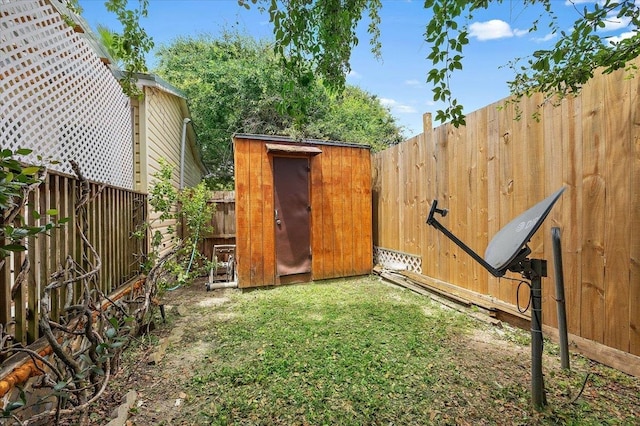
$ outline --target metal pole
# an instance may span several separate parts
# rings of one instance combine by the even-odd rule
[[[183,119],[182,134],[181,140],[180,163],[179,187],[180,190],[184,189],[184,168],[185,156],[186,132],[186,128],[187,124],[191,121],[188,117]]]
[[[532,310],[531,315],[531,354],[532,360],[531,367],[532,385],[532,402],[535,409],[539,411],[546,405],[546,399],[542,369],[542,356],[543,346],[542,323],[542,277],[546,275],[546,260],[536,259],[530,259],[531,273],[531,306]]]
[[[569,370],[570,368],[566,312],[566,306],[564,290],[564,283],[560,231],[559,227],[552,227],[552,236],[554,260],[556,295],[557,306],[558,326],[561,364],[561,368]]]

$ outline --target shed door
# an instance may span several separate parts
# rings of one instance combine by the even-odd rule
[[[274,175],[275,236],[276,244],[276,271],[279,276],[306,273],[311,272],[310,225],[309,176],[309,158],[273,157]]]

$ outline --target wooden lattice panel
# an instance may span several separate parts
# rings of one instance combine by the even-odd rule
[[[86,177],[95,181],[129,189],[133,189],[133,147],[130,102],[108,67],[102,62],[82,33],[77,33],[65,21],[59,12],[46,0],[0,0],[0,143],[2,148],[28,148],[33,150],[32,157],[25,160],[37,162],[37,155],[60,162],[52,168],[65,173],[72,173],[68,160],[77,160]]]
[[[422,273],[422,261],[420,256],[418,256],[389,249],[374,246],[374,264],[380,265],[386,268],[392,269],[412,271],[418,273]]]

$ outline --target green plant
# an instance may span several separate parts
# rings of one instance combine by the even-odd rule
[[[29,192],[33,191],[43,182],[46,175],[46,167],[42,165],[26,165],[20,161],[19,157],[31,154],[33,150],[25,149],[18,149],[14,151],[4,148],[0,153],[0,211],[4,212],[0,228],[0,241],[9,241],[0,245],[0,262],[12,252],[18,252],[27,250],[23,240],[27,237],[45,233],[49,231],[59,224],[65,223],[69,219],[62,219],[56,222],[51,221],[39,226],[30,226],[25,223],[25,218],[20,214],[27,202]],[[41,214],[32,209],[32,217],[36,220],[41,220]],[[55,216],[59,213],[54,209],[50,209],[45,212],[49,216]],[[37,157],[39,161],[43,161],[41,157]],[[55,165],[54,161],[48,162]]]
[[[158,276],[158,290],[161,294],[165,289],[186,284],[202,272],[197,265],[209,266],[197,248],[203,237],[211,228],[208,223],[213,213],[214,206],[208,203],[210,194],[204,181],[192,188],[187,188],[179,192],[173,187],[172,179],[174,167],[161,157],[159,161],[160,170],[153,175],[154,179],[150,189],[149,198],[149,204],[157,216],[154,220],[145,223],[133,236],[142,238],[152,230],[151,241],[151,251],[141,264],[142,270],[148,273],[158,262],[163,242],[168,239],[174,243],[176,248],[171,253],[171,258],[163,262],[162,267],[163,271]],[[183,240],[178,237],[176,228],[172,226],[166,227],[164,233],[157,229],[153,230],[155,225],[169,220],[183,223]]]

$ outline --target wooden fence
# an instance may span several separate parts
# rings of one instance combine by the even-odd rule
[[[236,228],[235,191],[212,191],[209,203],[215,204],[215,211],[209,224],[214,229],[211,233],[205,237],[201,249],[201,253],[208,259],[212,259],[213,245],[226,244],[236,244]]]
[[[69,222],[37,238],[27,238],[27,252],[12,254],[0,269],[0,323],[5,331],[13,334],[16,340],[28,344],[39,338],[38,324],[41,298],[44,287],[52,281],[51,275],[61,269],[69,255],[81,267],[86,266],[86,259],[82,259],[83,243],[75,227],[76,214],[75,207],[81,188],[79,179],[54,172],[49,172],[44,182],[30,194],[27,209],[21,213],[32,226],[44,225],[34,218],[30,211],[40,212],[42,221],[49,220],[45,213],[48,209],[57,209],[59,218],[70,218]],[[146,220],[147,208],[146,195],[132,191],[89,182],[89,193],[91,200],[86,206],[86,232],[90,244],[94,246],[100,257],[102,265],[96,287],[106,295],[139,273],[139,256],[146,253],[146,242],[132,237],[133,232]],[[79,301],[82,289],[76,288],[73,292],[75,300],[69,303],[66,288],[51,293],[51,317],[56,322],[63,312],[65,304],[74,304]],[[17,287],[16,278],[26,257],[30,265],[26,283]]]
[[[538,110],[543,101],[539,94],[518,103],[522,118],[518,120],[515,104],[496,103],[467,115],[467,126],[457,129],[448,124],[432,129],[430,115],[424,115],[424,133],[374,156],[374,245],[421,256],[423,277],[435,285],[454,284],[456,288],[500,308],[515,312],[517,282],[493,277],[443,235],[425,224],[431,201],[437,199],[441,208],[447,208],[450,214],[438,220],[482,256],[491,238],[514,217],[562,186],[567,187],[565,192],[531,243],[532,257],[552,260],[551,226],[561,227],[569,331],[575,344],[586,352],[628,372],[632,361],[636,375],[640,370],[640,257],[640,77],[630,78],[622,70],[594,78],[578,97],[564,100],[557,106],[547,103]],[[553,279],[553,263],[549,261],[549,277],[543,281],[543,322],[549,329],[557,326]],[[523,290],[520,301],[528,301],[528,294]],[[531,117],[536,110],[540,112],[539,121]],[[636,355],[630,361],[626,354]]]

